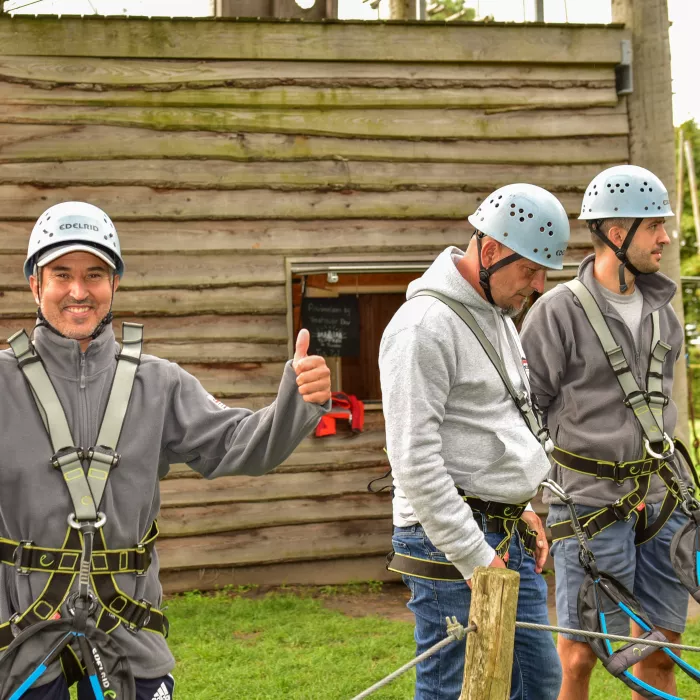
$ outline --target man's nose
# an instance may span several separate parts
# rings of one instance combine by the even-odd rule
[[[534,274],[531,284],[531,287],[540,294],[544,293],[544,289],[546,277],[546,270],[543,269]]]

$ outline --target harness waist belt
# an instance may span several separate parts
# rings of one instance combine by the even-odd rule
[[[0,563],[15,567],[23,573],[32,571],[55,572],[76,572],[80,569],[81,550],[55,549],[38,547],[29,542],[17,542],[0,538]],[[96,574],[137,573],[147,571],[151,560],[151,555],[146,546],[128,549],[92,552],[91,572]]]
[[[620,483],[628,479],[657,473],[664,462],[658,459],[650,458],[624,462],[614,462],[597,460],[577,455],[555,447],[552,453],[552,457],[556,463],[565,468],[590,475],[600,479],[608,479]]]

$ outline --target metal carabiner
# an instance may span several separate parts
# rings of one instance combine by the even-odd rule
[[[70,513],[67,519],[68,524],[71,528],[79,530],[85,525],[90,525],[96,529],[101,528],[106,522],[106,516],[104,513],[97,511],[97,520],[93,522],[94,521],[86,521],[82,523],[76,519],[75,513]]]
[[[675,451],[675,446],[673,442],[664,431],[663,438],[664,444],[668,444],[669,446],[668,450],[662,454],[659,454],[653,451],[650,445],[648,438],[644,437],[644,443],[647,453],[653,457],[659,460],[665,461],[673,455]]]

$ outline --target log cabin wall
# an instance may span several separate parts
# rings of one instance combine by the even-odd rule
[[[287,259],[335,256],[390,262],[398,253],[430,259],[449,244],[464,245],[471,233],[465,219],[491,189],[516,181],[536,183],[558,194],[572,218],[577,215],[585,185],[602,167],[629,161],[627,102],[616,94],[614,66],[619,63],[625,30],[617,26],[237,21],[1,17],[0,34],[0,338],[31,324],[34,305],[21,271],[31,224],[48,205],[71,199],[89,201],[105,209],[117,223],[128,270],[116,299],[117,318],[145,322],[148,352],[179,362],[225,403],[258,408],[272,400],[289,350]],[[181,464],[162,482],[161,557],[165,590],[209,589],[226,584],[330,583],[387,578],[382,562],[390,544],[390,496],[367,494],[366,483],[386,469],[382,412],[368,410],[365,433],[307,440],[273,475],[205,481]],[[585,229],[572,220],[573,240],[567,261],[579,260],[590,245]]]

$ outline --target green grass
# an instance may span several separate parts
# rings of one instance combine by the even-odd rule
[[[183,700],[348,700],[411,659],[414,653],[413,624],[374,617],[354,618],[326,608],[321,600],[284,591],[251,598],[236,591],[209,596],[188,594],[170,600],[167,613],[171,623],[170,646],[176,658],[176,698]],[[608,675],[599,664],[594,674],[590,700],[608,700],[631,697],[623,684]],[[410,672],[372,696],[378,700],[410,700],[413,696],[414,672]],[[700,698],[699,686],[679,672],[679,696],[687,700]],[[700,619],[689,625],[683,642],[700,646]],[[328,587],[324,595],[353,592],[360,596],[366,587]],[[696,655],[695,663],[700,666],[700,655]]]

